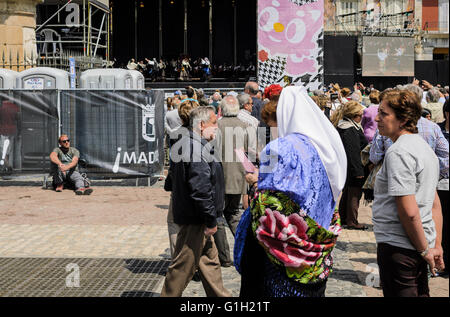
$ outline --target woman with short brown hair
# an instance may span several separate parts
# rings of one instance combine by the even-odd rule
[[[188,127],[190,122],[190,112],[194,109],[198,107],[199,107],[199,103],[196,100],[192,99],[184,99],[181,103],[178,109],[179,116],[182,122],[184,127]]]
[[[417,123],[421,115],[422,110],[420,100],[413,92],[393,90],[382,94],[378,115],[376,117],[380,134],[390,138],[394,143],[388,148],[381,168],[377,175],[374,188],[373,217],[374,231],[377,244],[377,257],[380,273],[380,278],[384,296],[389,297],[406,297],[429,296],[427,264],[434,275],[435,268],[444,269],[443,253],[441,245],[442,229],[442,219],[441,206],[436,190],[439,178],[439,164],[438,159],[428,143],[417,132]]]
[[[275,126],[276,124],[276,116],[277,106],[278,100],[274,100],[267,102],[264,106],[261,112],[261,117],[264,122],[269,126]]]

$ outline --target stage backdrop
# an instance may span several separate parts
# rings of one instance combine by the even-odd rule
[[[324,9],[323,0],[258,0],[258,82],[262,89],[271,84],[278,83],[284,87],[290,83],[305,86],[311,90],[323,88],[323,15]]]

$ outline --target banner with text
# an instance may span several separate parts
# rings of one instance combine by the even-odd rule
[[[164,167],[164,91],[160,90],[145,91],[129,90],[75,90],[0,90],[0,175],[12,178],[29,173],[49,173],[51,163],[49,157],[52,150],[58,146],[58,135],[67,134],[71,141],[71,146],[80,150],[80,161],[79,168],[81,172],[86,172],[90,178],[156,177],[162,174]]]

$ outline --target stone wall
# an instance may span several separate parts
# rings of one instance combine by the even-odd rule
[[[6,0],[0,0],[0,67],[4,66],[7,67],[16,65],[18,57],[22,64],[24,60],[24,52],[26,52],[25,60],[29,60],[32,54],[37,57],[35,41],[36,13],[36,5],[43,2],[43,0],[22,0],[18,1]],[[12,64],[10,61],[10,55],[12,58]],[[19,71],[23,69],[18,68]]]

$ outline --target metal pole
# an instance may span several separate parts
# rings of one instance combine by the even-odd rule
[[[237,27],[236,23],[237,15],[236,7],[236,3],[234,0],[233,5],[233,62],[236,67],[237,61]]]
[[[91,6],[89,2],[88,3],[88,29],[87,36],[88,34],[87,52],[87,56],[91,56],[91,21]]]
[[[98,44],[101,37],[101,35],[103,27],[104,22],[106,15],[106,13],[104,13],[101,24],[99,33],[98,34],[98,35],[95,48],[94,50],[94,54],[93,54],[95,57],[96,53]]]
[[[61,135],[61,126],[62,128],[61,120],[61,95],[60,97],[61,92],[58,88],[57,93],[57,104],[58,122],[58,137],[62,136]]]
[[[86,9],[85,4],[85,0],[83,0],[83,56],[86,56],[86,38],[85,21],[86,23],[85,16],[85,11]]]
[[[209,59],[210,63],[212,63],[213,45],[213,23],[212,25],[213,13],[212,0],[209,0]]]
[[[135,0],[135,20],[134,37],[134,55],[135,55],[134,58],[136,59],[136,63],[138,58],[137,49],[138,51],[137,45],[138,47],[137,40],[137,0]]]
[[[158,7],[159,15],[159,57],[162,58],[163,54],[163,36],[162,31],[163,33],[162,15],[162,0],[159,0],[159,9]]]
[[[111,7],[109,18],[108,16],[107,27],[107,41],[106,58],[107,62],[111,61],[110,60],[110,32],[112,32],[112,9]]]
[[[184,0],[184,54],[187,55],[187,0]]]

